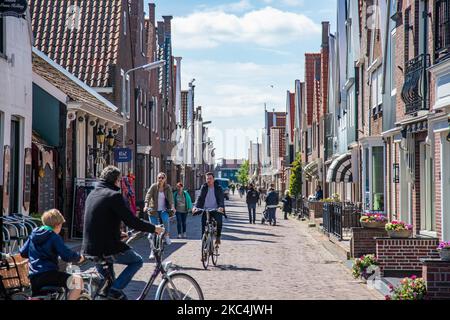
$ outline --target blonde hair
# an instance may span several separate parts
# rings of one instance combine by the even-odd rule
[[[287,191],[286,189],[285,194],[287,197],[289,195],[290,197],[290,193],[288,189]]]
[[[43,213],[41,220],[44,225],[47,226],[54,228],[59,225],[61,225],[66,222],[63,216],[58,209],[52,209]]]

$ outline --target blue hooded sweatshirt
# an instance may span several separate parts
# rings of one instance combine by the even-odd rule
[[[31,278],[39,274],[50,271],[58,271],[58,257],[61,257],[62,260],[66,262],[76,262],[80,260],[80,255],[77,253],[70,250],[64,243],[62,238],[53,231],[45,227],[40,227],[35,229],[34,229],[22,248],[20,248],[20,253],[22,257],[29,259],[29,277]]]

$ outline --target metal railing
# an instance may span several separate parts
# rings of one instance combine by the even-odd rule
[[[324,203],[323,212],[323,227],[324,231],[330,235],[334,235],[340,240],[344,240],[348,238],[351,233],[351,228],[360,226],[361,209],[353,204],[345,203]]]
[[[427,87],[428,83],[427,78],[427,73],[426,69],[430,64],[430,55],[422,54],[407,62],[405,73],[405,81],[403,86],[401,95],[405,105],[405,114],[414,114],[421,110],[428,110],[429,98]]]

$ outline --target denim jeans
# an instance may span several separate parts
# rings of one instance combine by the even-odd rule
[[[142,257],[133,250],[129,249],[127,251],[117,254],[112,257],[113,263],[116,264],[126,265],[126,267],[113,283],[111,288],[117,290],[122,290],[126,288],[129,283],[130,283],[134,276],[139,270],[143,265]],[[104,275],[101,266],[95,266],[100,274]],[[114,274],[113,268],[111,268],[112,273]]]
[[[249,219],[250,223],[255,222],[256,220],[256,203],[254,204],[248,204]]]
[[[276,208],[267,208],[268,218],[268,222],[273,222],[271,223],[276,224]]]
[[[177,222],[177,228],[178,234],[181,234],[186,232],[186,225],[187,215],[189,214],[182,212],[178,212],[177,210],[176,214]]]
[[[163,224],[166,231],[167,232],[169,232],[170,223],[169,219],[169,215],[167,211],[158,211],[157,214],[157,216],[149,216],[149,220],[151,224],[157,225],[161,223]],[[161,216],[161,220],[160,218]]]

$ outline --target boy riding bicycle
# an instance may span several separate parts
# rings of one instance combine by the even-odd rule
[[[57,209],[53,209],[46,212],[42,215],[42,220],[43,226],[35,229],[20,250],[21,257],[29,259],[29,276],[31,284],[33,296],[39,295],[42,288],[47,287],[60,287],[69,290],[68,296],[68,300],[77,300],[80,296],[83,286],[83,280],[79,276],[59,271],[58,262],[58,256],[66,262],[80,263],[85,259],[77,253],[70,250],[64,243],[62,239],[59,235],[65,220],[61,213]]]

